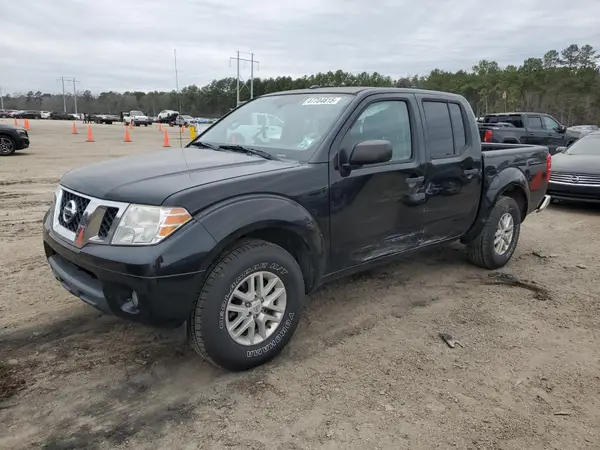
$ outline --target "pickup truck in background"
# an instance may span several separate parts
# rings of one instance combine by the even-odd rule
[[[544,209],[551,199],[545,193],[552,168],[548,147],[511,144],[481,144],[477,124],[469,103],[462,96],[439,92],[398,88],[343,87],[288,91],[260,96],[231,111],[185,147],[111,160],[72,170],[61,178],[53,203],[43,220],[44,250],[53,274],[70,293],[105,313],[150,325],[184,329],[190,344],[208,361],[230,370],[245,370],[271,360],[287,345],[299,323],[305,296],[326,282],[391,261],[400,254],[451,241],[461,240],[472,263],[487,269],[498,269],[509,262],[517,245],[522,224],[528,214]],[[231,132],[256,114],[277,117],[281,131],[275,135],[249,132],[244,144],[230,142]]]
[[[479,125],[480,140],[485,143],[504,143],[538,145],[548,146],[551,155],[555,154],[557,147],[570,146],[578,137],[567,132],[567,128],[559,123],[552,117],[546,114],[523,112],[515,113],[502,113],[485,115]],[[505,126],[509,123],[513,126]]]

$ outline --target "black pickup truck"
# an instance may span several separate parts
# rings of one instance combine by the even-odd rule
[[[546,114],[526,112],[518,112],[514,113],[487,114],[479,125],[480,137],[483,143],[505,143],[539,145],[547,146],[551,154],[555,154],[558,147],[569,146],[578,138],[567,131],[567,127],[561,125],[552,117]],[[508,124],[513,126],[506,126]]]
[[[423,90],[345,87],[298,90],[265,95],[248,102],[224,116],[185,147],[103,162],[67,172],[57,188],[54,202],[43,221],[44,250],[55,277],[74,295],[106,313],[151,325],[185,329],[192,346],[209,361],[230,370],[244,370],[271,360],[288,343],[299,322],[305,296],[325,282],[387,262],[402,253],[449,241],[462,240],[474,264],[493,270],[508,263],[518,242],[521,224],[529,213],[546,208],[550,199],[545,194],[552,163],[547,147],[481,143],[473,111],[463,96]],[[280,118],[280,129],[264,134],[259,127],[243,145],[227,140],[245,114],[266,114]]]
[[[4,124],[0,123],[0,156],[7,156],[13,154],[15,151],[25,149],[29,147],[30,143],[28,132],[23,128],[8,124]]]

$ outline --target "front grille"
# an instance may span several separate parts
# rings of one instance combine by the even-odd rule
[[[103,239],[106,238],[115,219],[118,213],[119,209],[114,207],[107,208],[102,220],[98,234],[98,237]]]
[[[600,175],[588,174],[573,173],[561,172],[552,172],[551,174],[550,181],[569,184],[578,185],[584,184],[585,185],[595,185],[600,186]]]
[[[58,220],[61,226],[72,232],[76,232],[85,211],[91,200],[77,195],[63,189],[61,203],[58,216]],[[67,212],[65,212],[65,208],[69,208]]]

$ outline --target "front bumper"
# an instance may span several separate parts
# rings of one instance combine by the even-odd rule
[[[552,199],[583,202],[600,203],[600,185],[588,185],[576,184],[558,183],[550,181],[547,190],[547,194],[551,196]]]
[[[187,320],[194,306],[205,272],[198,269],[205,254],[203,248],[212,248],[214,241],[201,225],[197,223],[179,236],[173,236],[159,245],[144,247],[123,247],[106,245],[88,244],[79,250],[52,230],[52,221],[47,215],[44,221],[43,243],[45,253],[54,276],[67,291],[104,313],[153,326],[177,328]],[[199,245],[191,251],[188,238]]]
[[[19,134],[16,143],[16,150],[18,150],[27,149],[30,145],[29,135],[23,135]]]

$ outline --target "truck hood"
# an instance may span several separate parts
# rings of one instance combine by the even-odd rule
[[[166,150],[109,160],[75,169],[65,174],[60,181],[61,185],[72,190],[98,198],[107,200],[155,205],[161,205],[167,197],[183,190],[229,179],[285,169],[299,165],[297,162],[267,160],[260,157],[226,151],[217,151],[191,147],[180,149]]]
[[[592,174],[600,174],[600,155],[572,155],[564,153],[557,153],[552,158],[552,171],[559,172],[572,172]]]

